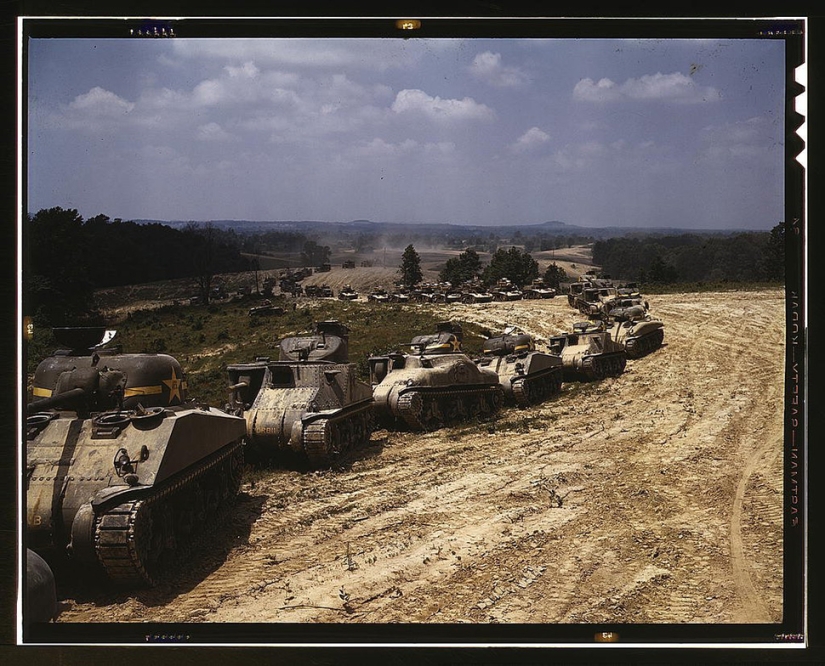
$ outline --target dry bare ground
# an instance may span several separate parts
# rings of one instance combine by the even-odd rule
[[[782,620],[782,394],[784,363],[784,294],[780,291],[651,295],[651,312],[665,321],[665,346],[647,357],[630,361],[623,376],[585,385],[566,383],[559,396],[530,410],[506,409],[496,421],[421,434],[378,431],[367,448],[341,469],[312,472],[276,469],[243,486],[232,521],[217,530],[198,558],[172,581],[151,590],[126,593],[102,589],[63,589],[61,622],[544,623],[766,623]],[[498,329],[512,322],[540,337],[567,330],[577,317],[564,298],[453,307],[453,316]]]

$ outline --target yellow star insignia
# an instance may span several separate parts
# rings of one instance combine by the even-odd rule
[[[453,337],[450,341],[451,346],[453,351],[459,351],[461,350],[461,346],[460,342],[457,337]]]
[[[175,368],[172,368],[172,377],[168,380],[161,380],[170,388],[169,403],[170,405],[173,401],[176,396],[178,401],[182,402],[181,389],[185,388],[185,382],[178,378],[176,374]]]

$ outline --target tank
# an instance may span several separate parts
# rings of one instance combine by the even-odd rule
[[[515,327],[507,327],[501,336],[488,338],[483,345],[484,357],[476,361],[479,366],[494,370],[498,376],[508,403],[523,407],[539,404],[560,391],[563,377],[562,361],[560,357],[537,351],[532,337]]]
[[[314,333],[302,336],[288,337],[279,342],[279,361],[260,358],[251,363],[231,364],[228,369],[232,399],[226,410],[244,417],[246,441],[251,457],[261,460],[294,455],[303,457],[316,467],[331,465],[351,450],[368,443],[372,428],[372,389],[366,382],[357,379],[357,364],[348,362],[348,328],[336,320],[316,322]]]
[[[541,299],[554,298],[556,294],[556,290],[548,285],[543,278],[536,278],[528,285],[523,290],[525,299]]]
[[[634,359],[639,358],[648,354],[661,346],[664,338],[664,324],[661,320],[651,317],[643,305],[632,305],[610,310],[610,318],[611,322],[607,329],[615,341],[623,345],[629,358]]]
[[[251,307],[248,311],[248,316],[253,317],[271,316],[284,314],[285,311],[283,307],[276,306],[268,299],[264,299],[259,305]]]
[[[499,382],[498,375],[493,370],[477,366],[461,349],[462,329],[456,323],[444,322],[438,325],[436,334],[415,336],[410,343],[412,354],[394,352],[384,356],[373,356],[368,359],[377,419],[388,428],[403,426],[413,430],[434,430],[447,425],[476,417],[487,417],[499,411],[504,401],[504,391]]]
[[[243,468],[244,419],[188,400],[186,379],[178,361],[165,354],[123,354],[119,348],[102,348],[104,329],[55,329],[57,342],[67,346],[42,361],[36,369],[26,425],[26,534],[28,547],[47,558],[69,555],[74,561],[99,566],[112,582],[129,585],[152,585],[193,546],[206,527],[222,519],[238,492]]]
[[[627,356],[624,345],[613,340],[611,335],[601,323],[580,322],[575,324],[573,332],[551,337],[548,344],[551,353],[561,358],[563,366],[563,376],[565,381],[573,381],[577,380],[590,381],[619,376],[624,372]]]
[[[350,285],[346,285],[339,291],[338,298],[341,300],[358,300],[358,294]]]
[[[390,301],[390,295],[387,290],[380,286],[373,289],[368,296],[367,300],[372,302],[385,303]]]
[[[507,278],[500,278],[492,288],[491,291],[496,301],[508,301],[521,300],[523,297],[523,292]]]
[[[465,286],[463,293],[462,301],[465,303],[487,303],[492,302],[494,298],[493,294],[488,291],[478,283]]]

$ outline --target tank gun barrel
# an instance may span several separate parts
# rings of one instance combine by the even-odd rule
[[[76,398],[86,394],[86,389],[79,387],[27,404],[27,413],[31,414],[45,409],[49,409],[71,401]]]

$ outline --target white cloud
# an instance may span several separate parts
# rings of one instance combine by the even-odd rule
[[[255,65],[253,61],[247,61],[240,67],[226,66],[225,69],[230,77],[235,78],[240,77],[253,79],[256,78],[260,70]]]
[[[196,129],[196,139],[203,141],[222,141],[230,139],[231,135],[227,132],[216,122],[211,122],[200,126]]]
[[[532,127],[519,137],[513,145],[513,149],[518,152],[522,152],[534,150],[539,147],[547,144],[550,140],[550,136],[538,127]]]
[[[757,158],[765,155],[771,150],[782,150],[783,145],[781,135],[776,133],[767,119],[759,117],[753,117],[747,120],[705,127],[701,134],[701,146],[698,157],[698,161],[725,162],[729,160],[750,159]]]
[[[351,67],[377,71],[383,71],[391,68],[412,66],[420,59],[421,49],[399,49],[393,40],[372,40],[367,49],[361,40],[328,38],[320,39],[288,38],[254,39],[176,39],[171,41],[174,55],[187,60],[198,61],[206,59],[230,61],[236,63],[255,62],[259,64],[330,70]],[[169,57],[170,64],[174,64],[174,59]]]
[[[529,77],[517,68],[503,65],[500,54],[487,51],[477,55],[469,69],[474,77],[490,85],[497,87],[511,87],[523,85],[529,81]]]
[[[495,117],[494,112],[488,107],[468,97],[461,99],[443,99],[437,96],[433,97],[420,90],[414,89],[406,89],[399,92],[391,107],[395,113],[417,113],[434,120],[489,120]]]
[[[100,116],[111,117],[121,116],[132,111],[135,105],[125,100],[114,93],[96,86],[87,93],[78,96],[68,105],[70,110],[74,112],[80,112],[92,117]]]
[[[579,101],[601,103],[625,100],[656,100],[683,103],[695,103],[720,100],[722,95],[713,87],[696,85],[693,79],[679,72],[664,74],[658,72],[653,75],[644,75],[638,78],[630,78],[620,85],[607,78],[603,78],[596,82],[589,78],[584,78],[577,83],[573,91],[573,98]]]

